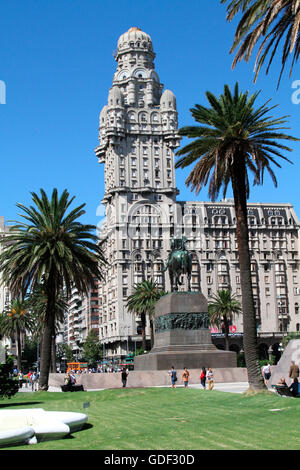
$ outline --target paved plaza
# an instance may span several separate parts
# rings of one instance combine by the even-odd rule
[[[248,382],[237,382],[235,383],[215,383],[214,390],[226,392],[237,393],[241,393],[245,392],[248,388]],[[21,393],[33,393],[30,387],[23,386],[19,391]],[[50,392],[61,392],[61,387],[56,387],[50,386],[48,390]],[[202,389],[201,384],[191,384],[188,388],[195,389]],[[87,391],[101,391],[106,389],[102,388],[100,389],[87,389]],[[183,385],[178,385],[178,388],[183,388]],[[165,385],[161,387],[166,387]]]

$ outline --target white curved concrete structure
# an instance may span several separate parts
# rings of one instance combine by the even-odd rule
[[[8,429],[3,429],[1,426],[0,435],[0,447],[3,446],[23,444],[27,443],[31,440],[30,439],[34,437],[35,433],[32,427],[28,426],[22,426],[24,427]]]
[[[88,418],[86,414],[73,412],[65,412],[47,411],[38,408],[36,409],[0,410],[0,446],[15,445],[19,444],[21,445],[39,442],[47,440],[59,439],[73,432],[79,431]]]

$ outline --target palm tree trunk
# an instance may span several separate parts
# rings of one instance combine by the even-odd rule
[[[225,350],[228,351],[229,351],[229,323],[227,318],[226,315],[223,318],[225,333]]]
[[[153,320],[150,316],[150,329],[151,345],[151,349],[153,348],[154,344],[154,333]]]
[[[145,313],[142,313],[141,316],[141,320],[142,338],[142,344],[143,350],[145,353],[146,349],[146,318]]]
[[[21,333],[19,328],[17,327],[16,331],[17,349],[17,367],[19,371],[22,370],[22,363],[21,358],[22,354],[21,345]]]
[[[243,323],[243,344],[248,375],[248,380],[250,388],[257,390],[265,389],[265,385],[260,370],[256,326],[256,320],[251,278],[251,263],[249,247],[247,211],[245,175],[245,164],[244,159],[237,156],[232,166],[232,185],[234,198],[236,217],[236,232],[238,247],[238,251],[240,270],[242,297]]]
[[[55,335],[52,335],[51,344],[51,372],[54,373],[56,372],[56,339]]]
[[[48,391],[48,384],[51,360],[52,340],[55,330],[55,287],[49,286],[47,297],[47,303],[45,319],[45,325],[43,334],[40,361],[40,368],[39,389],[44,391]],[[52,283],[48,281],[50,285]]]

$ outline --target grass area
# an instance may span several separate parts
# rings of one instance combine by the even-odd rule
[[[300,399],[284,398],[269,392],[249,396],[217,391],[204,391],[199,389],[163,388],[129,389],[107,390],[97,392],[55,393],[51,392],[19,393],[10,400],[0,400],[0,409],[34,407],[42,408],[46,410],[87,412],[89,419],[86,428],[64,439],[39,443],[36,445],[12,447],[8,449],[37,450],[133,450],[213,450],[275,450],[293,450],[300,449]],[[90,407],[84,410],[82,405],[86,402],[90,402]]]

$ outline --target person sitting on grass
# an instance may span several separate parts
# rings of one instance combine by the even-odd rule
[[[288,388],[288,386],[287,385],[284,377],[282,377],[279,382],[280,383],[276,384],[277,387]]]
[[[298,396],[299,394],[299,386],[298,379],[299,378],[295,377],[292,383],[288,388],[289,390],[293,395],[294,396]]]

